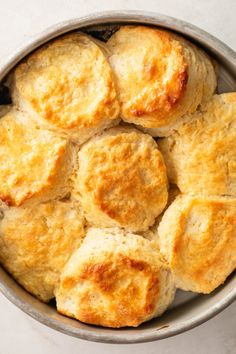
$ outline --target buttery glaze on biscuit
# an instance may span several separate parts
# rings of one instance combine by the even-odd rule
[[[195,113],[188,121],[173,134],[169,137],[159,141],[159,145],[164,157],[167,168],[168,175],[171,182],[176,183],[183,193],[210,195],[227,195],[236,196],[236,97],[236,93],[225,93],[227,94],[216,95],[206,104],[201,106],[200,111]]]
[[[116,124],[119,111],[119,105],[116,98],[116,94],[111,70],[103,52],[95,42],[88,36],[81,33],[72,33],[59,38],[45,45],[32,54],[16,68],[13,77],[13,98],[15,103],[20,107],[31,112],[37,123],[41,126],[62,132],[70,136],[77,142],[81,143],[97,132],[108,126]]]
[[[85,215],[90,224],[101,227],[107,227],[120,226],[132,231],[144,231],[154,223],[155,219],[162,211],[166,204],[168,196],[166,170],[164,162],[156,143],[151,137],[135,129],[124,127],[116,127],[108,130],[100,136],[95,137],[85,144],[84,144],[79,152],[79,168],[75,176],[74,187],[74,197],[79,199],[85,212]]]
[[[158,231],[161,251],[165,257],[174,276],[177,287],[187,291],[192,291],[202,293],[209,293],[222,284],[230,274],[236,267],[236,199],[223,197],[201,197],[185,195],[180,195],[167,210],[159,226]]]
[[[41,300],[46,302],[54,297],[54,289],[58,282],[59,276],[63,268],[73,251],[79,247],[84,235],[84,220],[80,209],[76,203],[55,201],[34,206],[16,208],[14,207],[2,209],[3,217],[0,222],[0,262],[14,277],[25,289],[36,296]]]
[[[83,322],[104,326],[117,328],[125,326],[137,326],[143,322],[162,314],[172,301],[175,293],[175,287],[170,273],[161,262],[158,252],[151,242],[139,236],[116,229],[90,229],[80,249],[74,253],[64,269],[60,279],[60,283],[56,291],[56,299],[58,311],[68,316],[73,317]]]
[[[0,200],[11,206],[19,206],[25,203],[29,203],[49,200],[55,198],[63,197],[69,190],[68,179],[72,170],[73,150],[71,144],[65,139],[56,136],[48,131],[35,129],[24,124],[25,115],[13,109],[0,119],[0,155],[1,159],[0,168]]]
[[[185,114],[194,112],[200,103],[210,98],[216,87],[216,78],[213,66],[206,54],[189,42],[181,37],[169,32],[141,26],[122,26],[109,40],[107,44],[110,52],[109,60],[116,77],[117,88],[121,105],[121,116],[126,122],[133,123],[147,129],[150,134],[154,136],[162,136],[169,135],[172,130],[182,119]]]

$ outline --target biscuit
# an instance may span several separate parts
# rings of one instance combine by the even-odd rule
[[[119,111],[119,105],[117,99],[111,70],[105,56],[99,46],[88,36],[81,33],[73,33],[61,37],[45,45],[29,56],[26,60],[19,64],[14,73],[12,79],[13,97],[14,102],[24,110],[31,112],[30,118],[35,120],[36,124],[45,128],[57,131],[67,135],[78,143],[82,143],[94,134],[108,126],[116,124]]]
[[[226,93],[228,94],[215,95],[208,103],[201,106],[200,111],[193,114],[190,120],[182,126],[172,135],[159,141],[159,147],[163,154],[167,168],[169,178],[171,182],[176,183],[183,193],[210,195],[227,195],[236,196],[236,97],[236,93]]]
[[[117,89],[121,105],[121,116],[124,121],[138,125],[154,136],[164,136],[169,135],[176,126],[184,119],[184,115],[194,112],[201,102],[210,98],[214,92],[216,87],[216,77],[213,65],[207,55],[191,43],[181,37],[169,32],[141,26],[122,26],[109,40],[107,44],[110,52],[109,60],[116,77]]]
[[[175,199],[173,203],[166,211],[159,226],[158,231],[161,251],[165,257],[174,276],[177,287],[187,291],[192,291],[205,294],[209,293],[222,284],[230,274],[236,267],[236,199],[227,197],[207,197],[199,196],[181,195]]]
[[[59,278],[59,276],[65,264],[74,250],[78,248],[84,236],[84,220],[81,211],[76,203],[55,201],[34,206],[26,207],[14,207],[6,208],[1,210],[2,218],[0,222],[0,262],[26,290],[36,296],[41,300],[46,302],[54,297],[54,290]]]
[[[25,115],[13,109],[0,119],[0,154],[1,158],[0,171],[0,200],[11,206],[19,206],[25,203],[31,203],[40,201],[44,201],[65,196],[69,190],[68,180],[69,176],[72,171],[73,159],[73,150],[71,145],[65,139],[55,136],[52,132],[40,130],[24,125]]]
[[[163,211],[156,219],[154,225],[151,226],[147,231],[141,232],[139,234],[144,237],[151,241],[155,241],[156,244],[159,250],[159,243],[158,227],[161,221],[166,210],[176,198],[180,193],[180,192],[176,185],[171,185],[169,186],[168,195],[168,200],[166,205]]]
[[[108,130],[99,136],[98,135],[82,146],[78,156],[79,164],[79,168],[74,178],[74,197],[79,199],[85,212],[85,216],[91,225],[102,227],[114,227],[118,226],[123,227],[130,231],[144,231],[154,223],[155,219],[162,211],[166,204],[168,196],[166,170],[164,162],[157,145],[153,138],[135,129],[124,127],[116,127]]]
[[[87,323],[116,328],[127,326],[137,326],[143,322],[162,314],[173,300],[175,292],[175,288],[171,274],[165,267],[159,259],[159,254],[151,242],[139,236],[116,229],[92,229],[88,233],[80,249],[74,253],[65,267],[60,279],[59,285],[56,291],[57,310],[61,313]]]

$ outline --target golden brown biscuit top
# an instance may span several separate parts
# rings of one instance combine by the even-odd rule
[[[100,136],[96,137],[83,146],[79,153],[79,168],[75,184],[75,189],[79,192],[82,205],[89,220],[95,225],[100,223],[104,226],[111,226],[108,219],[105,225],[101,213],[120,225],[132,230],[145,230],[154,222],[155,218],[163,209],[167,201],[167,182],[165,165],[156,143],[151,137],[134,129],[120,127],[109,130]]]
[[[184,124],[171,136],[160,141],[159,145],[164,157],[169,177],[172,182],[176,183],[183,193],[198,193],[206,195],[229,195],[236,196],[236,102],[236,93],[228,93],[226,94],[216,95],[207,103],[201,106],[200,111],[189,117],[191,119]]]
[[[90,290],[84,292],[80,299],[81,307],[80,312],[80,316],[83,322],[115,327],[121,327],[126,321],[129,325],[136,326],[142,322],[145,317],[151,315],[155,308],[155,301],[159,294],[158,273],[152,270],[150,266],[144,262],[120,256],[110,261],[106,258],[102,261],[92,265],[90,263],[84,264],[78,277],[76,280],[71,280],[70,278],[63,282],[63,286],[73,287],[80,279],[82,283],[88,281],[94,285],[94,292]],[[101,293],[110,303],[106,311],[114,315],[118,318],[110,321],[108,317],[102,310],[102,305],[91,309],[91,304],[95,292]],[[126,283],[126,286],[122,286],[122,284]]]
[[[16,68],[14,77],[15,81],[15,96],[19,96],[18,101],[22,100],[30,105],[36,113],[46,121],[57,128],[65,130],[76,128],[87,128],[95,126],[106,119],[111,120],[117,117],[119,110],[111,70],[102,51],[89,36],[78,33],[73,33],[62,37],[51,42],[35,52],[25,61]]]
[[[159,259],[159,254],[150,241],[136,235],[130,234],[123,235],[121,230],[111,235],[108,230],[91,229],[86,237],[84,242],[79,250],[75,252],[66,266],[63,272],[58,290],[56,292],[57,304],[59,311],[66,314],[77,318],[85,322],[109,327],[136,326],[154,315],[159,299],[161,287],[168,284],[162,284],[162,278],[161,273],[164,267]]]
[[[67,140],[54,136],[51,132],[38,130],[25,126],[19,118],[22,114],[13,110],[0,120],[0,154],[1,158],[0,171],[0,199],[9,205],[18,206],[22,204],[31,198],[39,196],[43,193],[53,188],[59,171],[62,166],[62,162],[67,151],[68,145]]]
[[[174,273],[177,279],[177,285],[186,290],[208,293],[212,291],[218,286],[225,281],[226,277],[236,268],[236,199],[223,197],[202,197],[183,195],[176,198],[165,214],[159,226],[158,232],[160,237],[161,250],[167,258],[170,268]]]
[[[169,33],[164,31],[149,28],[141,26],[122,26],[120,30],[113,35],[108,42],[108,47],[111,53],[109,60],[116,74],[117,83],[122,107],[122,115],[125,120],[142,125],[148,128],[157,127],[167,123],[166,121],[167,113],[171,111],[181,99],[185,90],[188,78],[188,67],[181,44]]]
[[[37,296],[45,302],[54,297],[54,290],[58,281],[59,275],[73,251],[78,248],[84,236],[84,222],[83,215],[77,203],[54,201],[29,207],[7,208],[2,210],[3,217],[0,222],[0,259],[5,268],[12,273],[21,284],[29,291]]]

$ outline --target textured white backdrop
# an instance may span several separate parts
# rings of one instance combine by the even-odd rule
[[[164,0],[160,1],[156,0],[62,0],[0,0],[0,63],[3,63],[11,52],[28,40],[31,36],[60,21],[75,17],[82,16],[95,11],[128,9],[154,11],[176,17],[192,23],[208,31],[236,50],[236,24],[235,20],[236,8],[236,0]],[[236,354],[236,303],[219,315],[201,326],[186,333],[175,337],[157,342],[133,345],[114,345],[91,343],[66,336],[44,326],[29,318],[0,295],[0,354],[124,354],[128,354],[132,351],[136,354]]]

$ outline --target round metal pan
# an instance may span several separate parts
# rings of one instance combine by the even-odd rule
[[[178,291],[174,303],[166,313],[160,317],[135,328],[112,329],[88,325],[61,315],[56,311],[54,304],[44,304],[32,296],[17,284],[13,278],[0,267],[0,291],[13,303],[39,322],[64,333],[80,338],[93,341],[112,343],[132,343],[152,341],[169,337],[188,330],[206,321],[224,309],[236,299],[236,273],[232,274],[223,285],[209,295],[200,295]],[[128,11],[120,12],[113,11],[95,14],[85,17],[67,21],[50,28],[34,38],[25,46],[16,51],[0,68],[0,81],[4,84],[5,77],[20,60],[35,49],[49,40],[72,30],[82,30],[104,39],[121,24],[141,24],[160,27],[178,32],[205,49],[215,60],[218,64],[219,70],[219,79],[218,92],[236,91],[236,56],[235,52],[213,36],[198,28],[185,22],[166,16],[154,13]],[[4,98],[0,98],[0,102],[4,102]]]

